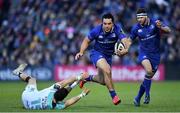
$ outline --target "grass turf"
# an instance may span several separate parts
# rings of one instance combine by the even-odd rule
[[[122,103],[116,106],[112,104],[112,102],[106,87],[93,83],[86,84],[86,88],[87,87],[92,90],[91,91],[89,95],[81,100],[76,104],[66,109],[62,110],[64,112],[175,112],[180,111],[180,81],[175,81],[177,82],[154,82],[152,83],[151,94],[151,101],[149,105],[144,105],[143,103],[143,99],[142,97],[141,103],[142,103],[140,107],[134,107],[133,103],[133,99],[135,95],[136,95],[139,88],[140,83],[134,82],[129,83],[125,82],[119,83],[115,83],[115,87],[117,92],[119,96],[122,100]],[[32,111],[30,110],[26,110],[22,107],[21,98],[21,94],[25,86],[25,83],[19,81],[15,82],[2,82],[1,80],[0,85],[0,112],[21,112]],[[38,82],[38,89],[42,89],[52,85],[53,82]],[[77,87],[68,95],[67,99],[73,96],[77,95],[82,91]],[[49,111],[55,111],[57,112],[59,110],[31,110],[36,112],[39,111],[44,111],[42,112]]]

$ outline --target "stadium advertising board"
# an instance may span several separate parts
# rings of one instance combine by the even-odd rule
[[[34,67],[32,68],[28,68],[24,71],[29,75],[30,75],[34,77],[38,80],[52,80],[53,76],[53,74],[52,69],[51,69],[44,67]],[[8,68],[3,68],[5,69],[0,69],[0,80],[19,80],[19,77],[15,76],[13,76],[12,71],[12,69]]]
[[[113,81],[142,81],[144,78],[145,73],[144,69],[140,66],[135,66],[131,67],[125,66],[113,66],[112,69],[112,77]],[[85,71],[89,73],[89,74],[93,74],[93,75],[97,73],[96,69],[92,66],[58,66],[58,64],[55,68],[55,74],[54,78],[56,81],[61,80],[63,80],[69,78],[70,76],[74,76],[80,73]],[[164,70],[164,65],[160,65],[158,70],[153,78],[156,81],[160,81],[164,80],[164,75],[165,77]]]

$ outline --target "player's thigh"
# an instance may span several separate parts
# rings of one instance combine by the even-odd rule
[[[153,75],[152,68],[152,66],[150,60],[146,59],[144,59],[144,61],[143,59],[141,63],[144,68],[148,74]]]
[[[96,66],[97,64],[97,68],[98,68],[100,72],[101,70],[104,75],[104,73],[108,74],[111,74],[111,68],[109,64],[108,63],[105,58],[102,58],[98,60]]]

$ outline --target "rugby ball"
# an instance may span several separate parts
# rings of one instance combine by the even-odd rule
[[[118,50],[122,51],[120,50],[125,49],[125,45],[120,41],[119,41],[115,43],[114,50],[116,52]]]

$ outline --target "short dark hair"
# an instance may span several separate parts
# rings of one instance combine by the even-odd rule
[[[54,94],[54,99],[57,101],[55,102],[61,101],[67,96],[69,92],[68,91],[66,88],[60,88],[62,89],[58,89]]]
[[[111,19],[114,24],[114,18],[112,14],[110,13],[105,13],[104,15],[103,13],[102,20],[103,22],[103,19]]]
[[[139,8],[136,13],[137,14],[143,13],[147,13],[146,9],[144,8]]]

